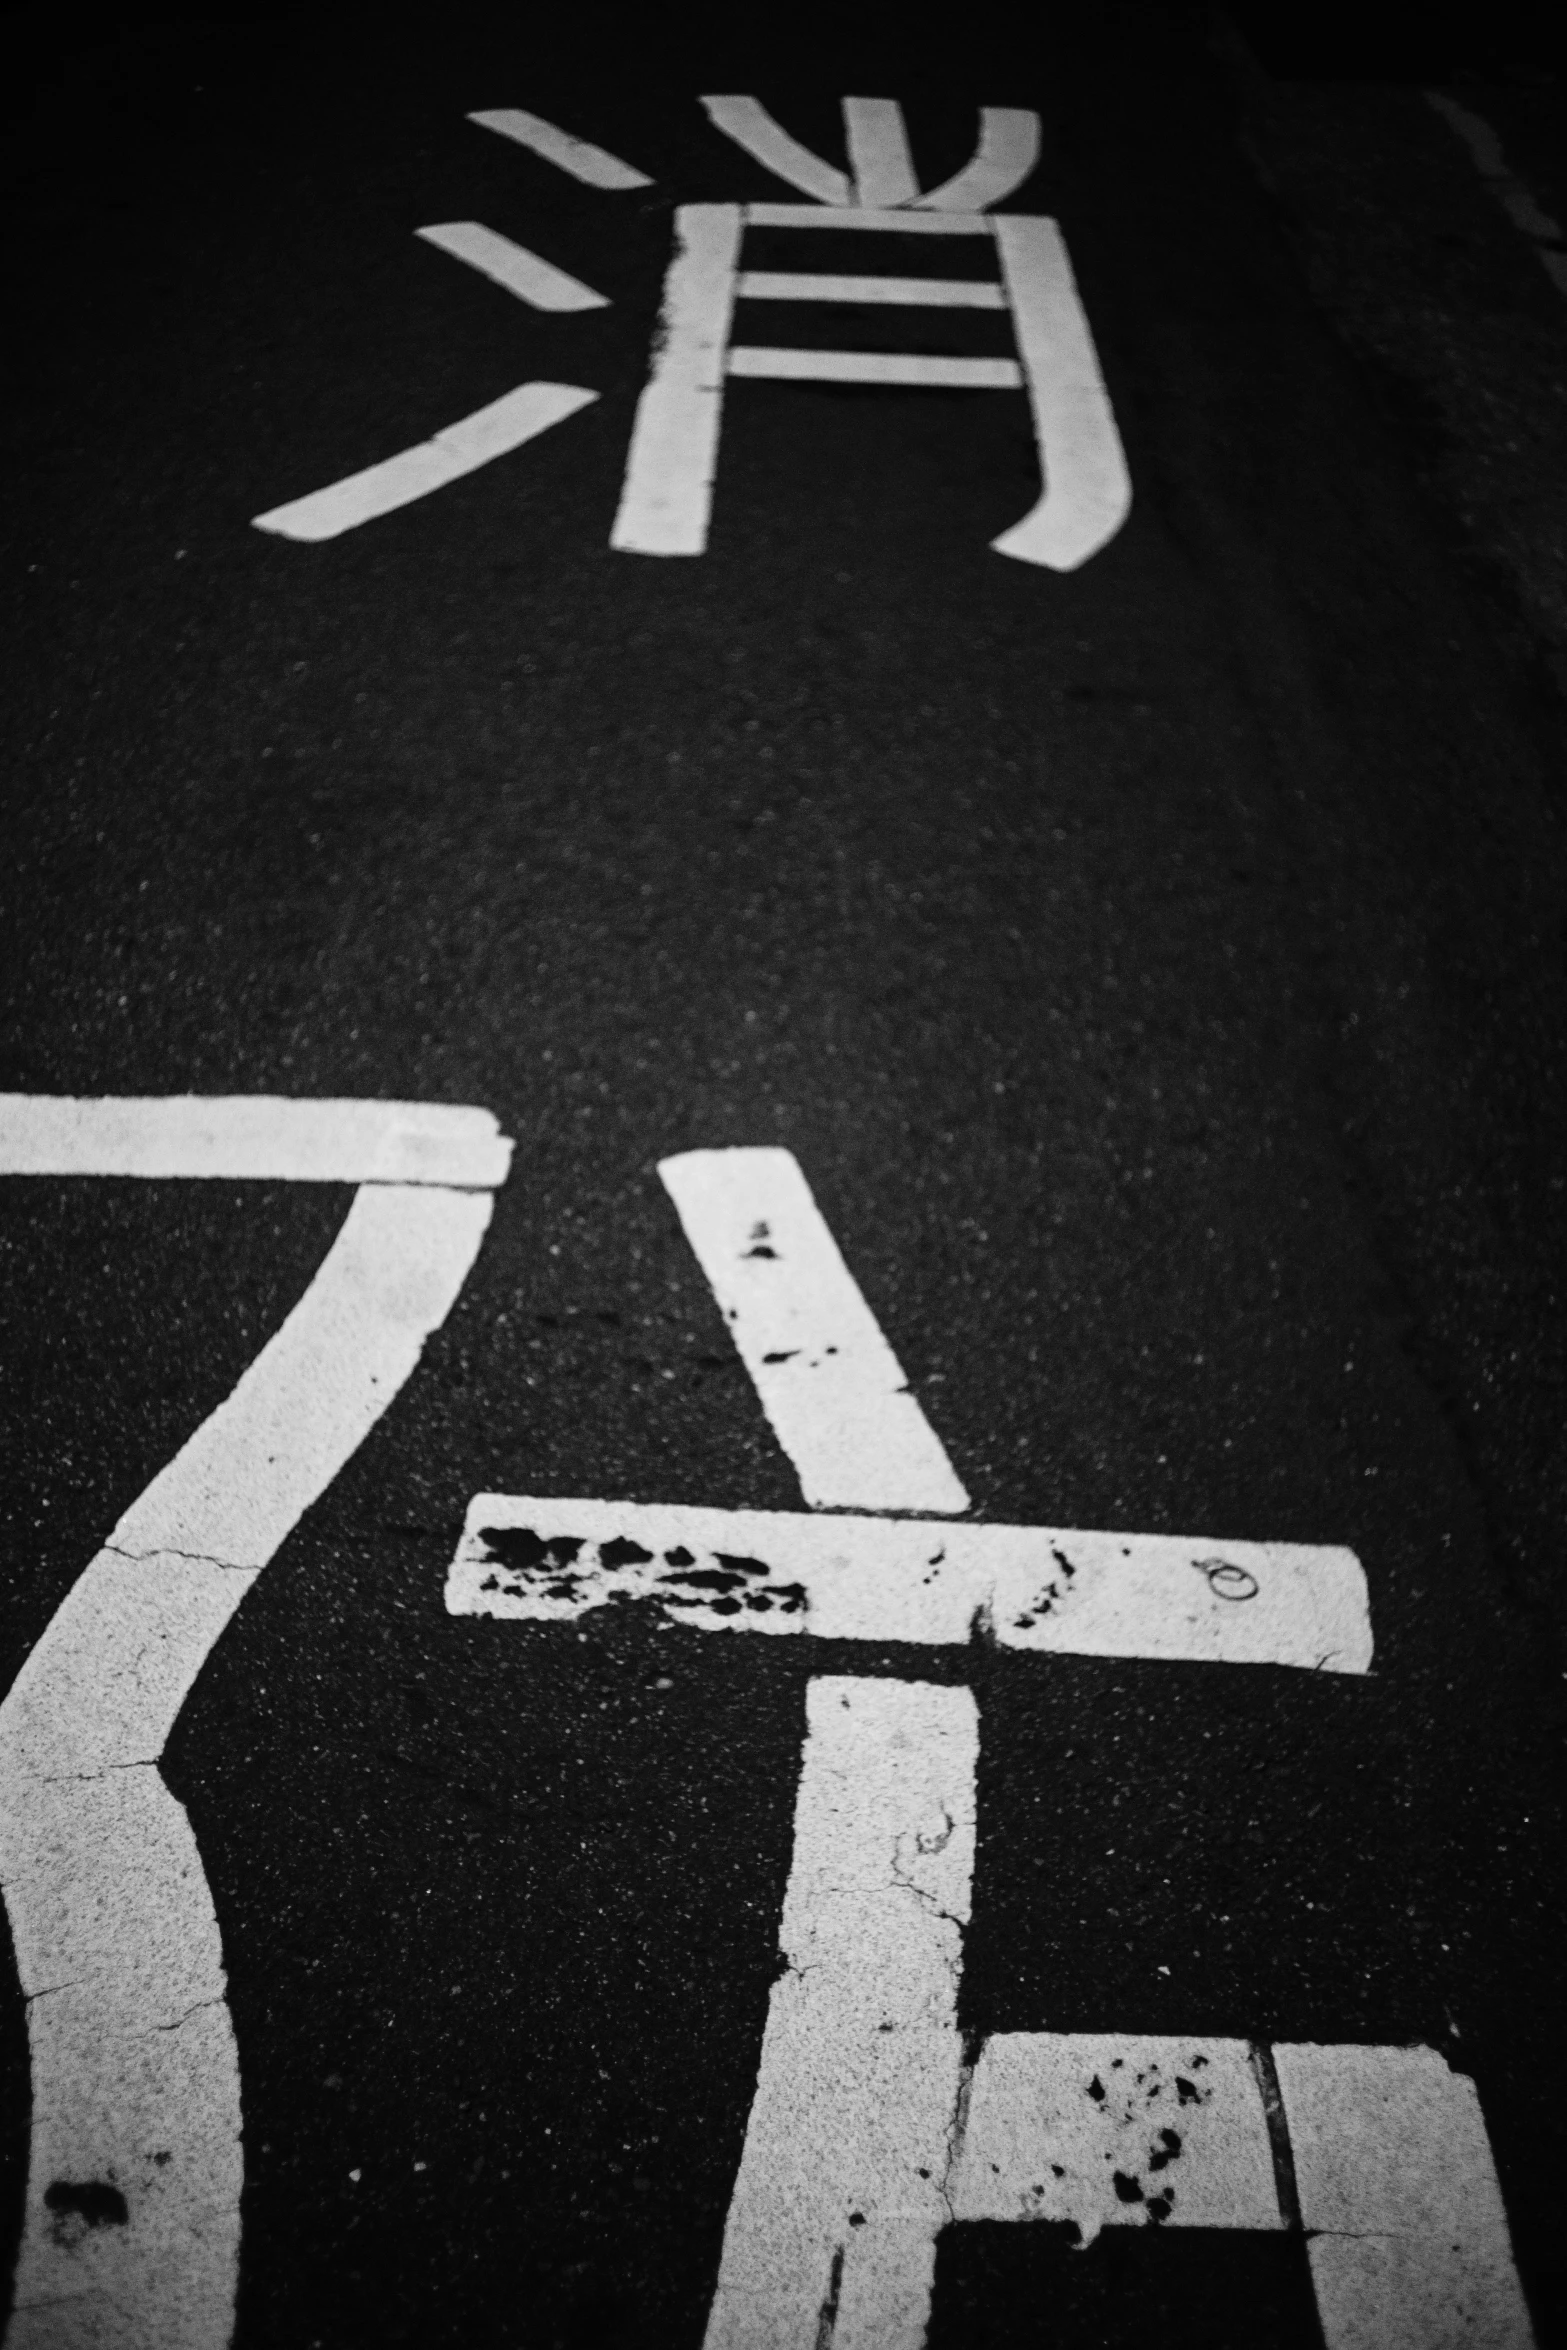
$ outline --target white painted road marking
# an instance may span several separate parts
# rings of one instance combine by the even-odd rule
[[[528,149],[588,185],[608,191],[626,191],[653,185],[651,178],[595,144],[566,133],[548,121],[522,108],[501,108],[471,112],[466,119]]]
[[[1006,300],[1000,285],[987,281],[834,274],[809,272],[745,271],[738,276],[738,298],[801,302],[820,301],[887,306],[928,306],[1006,309]]]
[[[490,1111],[441,1103],[244,1096],[80,1097],[0,1094],[0,1175],[67,1175],[361,1183],[433,1184],[491,1189],[505,1181],[512,1148]]]
[[[854,203],[858,208],[899,207],[912,203],[919,193],[902,107],[894,100],[847,96],[841,100],[847,150],[854,184]]]
[[[658,1170],[770,1421],[813,1506],[962,1512],[969,1500],[825,1224],[795,1158],[783,1149],[755,1148],[692,1152],[661,1161]]]
[[[701,103],[715,127],[768,170],[825,206],[847,207],[853,203],[853,191],[847,174],[826,163],[780,126],[755,97],[740,95],[702,96]]]
[[[1364,1571],[1348,1549],[957,1523],[948,1520],[728,1510],[589,1499],[481,1494],[472,1500],[446,1587],[448,1612],[519,1621],[568,1623],[604,1606],[648,1605],[670,1622],[705,1630],[954,1646],[979,1636],[1019,1652],[1288,1666],[1309,1671],[1367,1672],[1372,1645]]]
[[[1131,504],[1130,480],[1113,412],[1061,233],[1053,219],[998,215],[993,225],[1033,412],[1042,478],[1041,497],[1031,513],[991,542],[996,551],[1062,571],[1078,568],[1120,530]]]
[[[528,442],[599,398],[596,390],[539,380],[524,385],[395,456],[253,518],[253,527],[290,539],[314,542],[327,540],[409,504]]]
[[[1557,290],[1567,296],[1567,254],[1561,225],[1549,215],[1510,170],[1498,136],[1489,124],[1444,92],[1428,89],[1425,94],[1428,103],[1449,125],[1468,148],[1482,179],[1514,224],[1531,243]]]
[[[707,543],[726,377],[1029,392],[1041,473],[1041,494],[1030,513],[991,543],[999,553],[1061,571],[1077,568],[1117,534],[1130,508],[1131,492],[1122,446],[1060,230],[1048,219],[879,208],[861,212],[833,198],[828,206],[688,205],[676,210],[676,255],[670,266],[647,385],[639,402],[611,544],[621,551],[666,556],[699,555]],[[933,301],[1012,310],[1019,358],[969,357],[728,344],[736,299],[897,300],[902,285],[912,306]],[[1001,277],[992,281],[938,281],[943,291],[919,292],[919,280],[741,271],[738,257],[749,225],[860,226],[890,233],[930,230],[991,236],[997,248]]]
[[[33,2103],[27,2207],[8,2342],[13,2350],[223,2350],[232,2329],[242,2186],[240,2088],[217,1922],[189,1820],[159,1774],[158,1760],[199,1669],[253,1581],[398,1394],[467,1278],[492,1211],[488,1190],[377,1175],[361,1189],[309,1289],[230,1394],[125,1514],[51,1620],[0,1708],[0,1872],[28,2014]],[[188,1098],[152,1105],[69,1104],[121,1114],[99,1121],[103,1163],[90,1164],[91,1118],[69,1120],[70,1173],[196,1173],[218,1130],[222,1153],[235,1157],[236,1103],[220,1103],[206,1129]],[[509,1151],[486,1113],[434,1108],[438,1141],[473,1183]],[[353,1111],[392,1111],[379,1132],[395,1158],[398,1129],[425,1105],[313,1104],[307,1145],[320,1151],[332,1112],[356,1148],[376,1131]],[[284,1118],[281,1146],[252,1149],[242,1174],[296,1173],[302,1123]],[[91,2228],[45,2200],[53,2186],[95,2188],[108,2217]],[[146,1126],[162,1116],[170,1129],[164,1149],[149,1148]],[[5,1128],[28,1125],[11,1096]]]
[[[1043,2033],[992,2036],[967,2072],[955,2018],[976,1837],[977,1712],[966,1689],[835,1676],[811,1680],[781,1951],[704,2350],[922,2350],[939,2230],[952,2220],[1070,2220],[1087,2242],[1107,2223],[1313,2230],[1312,2271],[1327,2350],[1527,2350],[1531,2340],[1474,2089],[1429,2050],[1252,2047],[1237,2041]],[[690,1627],[953,1645],[980,1633],[1027,1650],[1367,1671],[1372,1647],[1363,1572],[1346,1550],[899,1520],[482,1495],[472,1502],[446,1594],[450,1611],[563,1623],[601,1606],[646,1601]],[[921,1415],[913,1448],[885,1439],[878,1421],[889,1395],[913,1400],[789,1153],[764,1149],[684,1153],[659,1169],[807,1497],[848,1482],[860,1507],[914,1510],[938,1443]],[[826,1413],[821,1391],[782,1382],[790,1364],[838,1382]]]
[[[662,555],[700,554],[705,548],[712,482],[716,468],[725,359],[742,231],[741,207],[720,204],[679,206],[675,219],[675,252],[667,274],[652,366],[637,407],[619,508],[611,532],[610,545],[619,550]]]
[[[992,357],[964,357],[843,350],[821,350],[746,345],[731,347],[725,372],[732,377],[800,381],[854,383],[971,390],[1016,390],[1022,388],[1022,373],[1015,361]]]
[[[1031,109],[981,107],[975,155],[953,177],[929,193],[919,193],[901,106],[895,100],[845,97],[841,102],[852,179],[790,135],[753,96],[704,96],[701,102],[715,126],[767,169],[821,204],[861,216],[907,207],[944,212],[978,213],[1015,192],[1036,167],[1040,144],[1039,116]]]
[[[1329,2350],[1527,2350],[1534,2338],[1516,2271],[1494,2163],[1473,2082],[1453,2072],[1431,2048],[1277,2045],[1273,2053],[1288,2120],[1299,2203],[1318,2306]]]
[[[955,2005],[974,1861],[978,1712],[969,1690],[877,1679],[817,1678],[807,1686],[807,1728],[780,1942],[784,1970],[771,1991],[758,2086],[730,2208],[705,2350],[834,2345],[834,2350],[923,2342],[938,2234],[952,2213],[943,2191],[964,2063]]]
[[[980,109],[980,136],[974,156],[950,179],[936,189],[913,199],[915,207],[958,213],[986,211],[1015,192],[1036,168],[1040,150],[1040,120],[1034,110],[987,106]]]
[[[422,227],[414,232],[420,239],[461,260],[535,308],[558,314],[609,307],[608,299],[523,246],[475,221],[461,221]]]

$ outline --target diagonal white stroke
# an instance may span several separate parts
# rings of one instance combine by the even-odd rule
[[[812,1506],[962,1512],[969,1499],[846,1264],[791,1152],[766,1147],[692,1152],[661,1161],[659,1171],[778,1439],[796,1468],[806,1499]]]
[[[608,191],[625,191],[653,185],[651,178],[595,144],[569,134],[547,120],[521,108],[501,108],[470,112],[467,119],[528,149],[588,185]]]
[[[395,456],[253,518],[254,528],[304,542],[322,542],[409,504],[517,448],[598,399],[596,390],[539,380],[524,385]]]
[[[487,1193],[384,1184],[358,1191],[337,1239],[303,1298],[223,1403],[125,1514],[48,1625],[0,1709],[0,1870],[28,2015],[34,2106],[28,2189],[9,2350],[223,2350],[232,2330],[242,2179],[240,2088],[217,1921],[187,1815],[161,1779],[157,1762],[194,1678],[251,1583],[395,1397],[462,1287],[492,1211]],[[89,2228],[47,2192],[91,2184],[120,2199],[120,2209]]]
[[[516,242],[473,220],[423,226],[414,232],[420,239],[461,260],[536,309],[560,313],[579,312],[609,306],[607,298]]]
[[[899,207],[910,203],[919,193],[901,105],[893,100],[845,96],[841,102],[848,153],[854,185],[854,203],[860,207]]]
[[[1131,506],[1131,486],[1113,412],[1060,229],[1049,218],[1006,215],[995,217],[993,225],[1033,412],[1043,483],[1040,498],[1030,513],[990,543],[998,552],[1060,571],[1077,569],[1118,532]]]
[[[0,1094],[0,1175],[49,1175],[410,1183],[491,1188],[505,1181],[512,1147],[487,1109],[440,1103],[246,1096],[80,1097]]]
[[[977,213],[1005,199],[1024,183],[1037,165],[1040,148],[1039,114],[1027,109],[984,107],[980,111],[980,135],[974,156],[951,178],[937,188],[911,199],[916,208],[942,212]]]
[[[700,103],[716,127],[769,171],[826,206],[848,206],[855,200],[848,175],[828,164],[786,131],[754,97],[739,95],[702,96]]]

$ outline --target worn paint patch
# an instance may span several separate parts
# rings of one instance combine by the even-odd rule
[[[959,2219],[1044,2220],[1075,2223],[1085,2244],[1107,2225],[1194,2226],[1277,2230],[1285,2224],[1278,2205],[1267,2119],[1246,2043],[1239,2040],[1044,2034],[996,2034],[981,2048],[947,2191]]]

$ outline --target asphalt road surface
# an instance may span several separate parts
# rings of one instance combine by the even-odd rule
[[[61,166],[18,215],[4,1013],[5,1177],[5,1656],[9,1951],[0,1964],[0,2231],[19,2350],[354,2350],[358,2344],[652,2350],[1118,2345],[1508,2350],[1562,2330],[1561,715],[1504,655],[1487,605],[1288,255],[1197,23],[1110,8],[1016,46],[956,23],[925,45],[789,28],[662,46],[656,22],[312,40],[292,28],[146,42],[92,102],[50,101]],[[701,549],[627,544],[628,462],[652,377],[691,365],[674,428],[718,416],[721,350],[665,290],[684,205],[743,236],[745,272],[914,276],[919,300],[740,287],[731,347],[940,361],[919,383],[731,371]],[[992,1585],[934,1632],[896,1577],[860,1623],[817,1556],[747,1615],[771,1535],[754,1520],[672,1540],[648,1505],[803,1515],[828,1500],[851,1581],[880,1540],[989,1559],[985,1527],[1113,1531],[1123,1568],[1065,1534],[1022,1550],[1107,1595],[1090,1638],[1058,1591],[1009,1616]],[[445,1173],[331,1139],[315,1162],[264,1105],[237,1159],[173,1167],[196,1111],[140,1173],[102,1123],[47,1127],[54,1096],[467,1104],[477,1117]],[[923,192],[965,168],[982,105],[1040,119],[1038,157],[971,212],[1059,222],[1078,297],[1037,239],[773,219],[738,207],[909,208],[893,110],[839,108],[857,90],[899,101]],[[583,393],[530,438],[330,537],[254,527],[533,385]],[[296,1309],[342,1337],[364,1289],[367,1370],[297,1363],[278,1413],[224,1401]],[[1033,391],[1060,446],[1051,492],[1111,518],[1069,565],[994,550],[1041,495]],[[1005,2210],[979,2144],[1003,2060],[1043,2068]],[[705,475],[646,427],[648,510],[690,533]],[[475,1495],[611,1502],[608,1518],[486,1506],[466,1614],[452,1563]],[[469,116],[520,108],[624,166],[605,167]],[[216,1448],[167,1505],[137,1499],[209,1419]],[[711,92],[754,93],[799,151],[702,108]],[[416,230],[479,223],[520,286]],[[1244,1646],[1290,1575],[1303,1613]]]

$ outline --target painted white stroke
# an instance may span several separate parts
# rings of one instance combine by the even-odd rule
[[[626,191],[653,185],[651,178],[595,144],[568,133],[548,121],[522,108],[501,108],[470,112],[467,119],[528,149],[588,185],[608,191]]]
[[[953,2220],[1075,2222],[1086,2246],[1107,2225],[1143,2224],[1271,2231],[1284,2229],[1267,2117],[1249,2043],[1232,2039],[1111,2034],[1005,2033],[983,2042],[961,2112],[945,2186]]]
[[[827,209],[820,206],[758,201],[743,206],[747,226],[891,232],[912,234],[987,237],[992,234],[992,222],[984,215],[888,209]]]
[[[1131,486],[1113,412],[1059,226],[1049,218],[1002,215],[992,221],[1034,417],[1043,484],[1040,499],[1028,515],[991,542],[998,552],[1060,571],[1077,569],[1117,533],[1131,508]]]
[[[894,100],[845,96],[841,102],[847,148],[854,185],[854,203],[860,207],[899,207],[911,203],[919,193],[901,104]]]
[[[820,301],[906,307],[959,307],[1001,310],[1007,307],[1001,285],[989,280],[941,279],[806,272],[742,271],[737,286],[739,298],[801,302]]]
[[[305,543],[326,541],[407,505],[525,444],[599,398],[598,392],[586,388],[541,380],[527,383],[399,454],[253,518],[253,527]]]
[[[1534,2337],[1514,2265],[1503,2203],[1474,2083],[1430,2049],[1281,2043],[1273,2051],[1291,2146],[1300,2209],[1326,2350],[1530,2350]]]
[[[741,345],[730,348],[726,370],[728,376],[770,380],[846,383],[962,390],[1016,390],[1022,387],[1022,372],[1014,360],[994,357],[968,357]]]
[[[0,1094],[0,1175],[116,1176],[150,1178],[211,1178],[353,1183],[376,1182],[494,1188],[506,1179],[512,1148],[492,1113],[479,1107],[421,1102],[240,1096],[90,1097]]]
[[[697,204],[678,207],[675,216],[676,251],[668,271],[650,375],[637,408],[619,508],[611,532],[610,545],[617,550],[668,556],[701,554],[705,547],[720,431],[725,349],[730,328],[743,215],[739,205]]]
[[[977,213],[1005,199],[1024,183],[1036,166],[1040,149],[1040,120],[1032,109],[981,107],[979,139],[974,156],[953,177],[935,189],[912,199],[915,208],[957,213]]]
[[[781,1938],[784,1971],[771,1992],[755,2097],[728,2220],[705,2350],[905,2350],[923,2344],[937,2234],[950,2213],[942,2191],[964,2060],[955,2007],[974,1858],[978,1712],[969,1690],[877,1679],[817,1678],[807,1688],[807,1729]]]
[[[556,313],[580,312],[610,306],[607,298],[525,247],[475,221],[459,221],[422,227],[413,232],[422,240],[464,262],[535,308]]]
[[[702,96],[700,102],[714,126],[768,170],[825,206],[850,206],[854,194],[847,174],[828,164],[788,133],[754,97],[739,95]]]
[[[847,1266],[792,1154],[778,1147],[692,1151],[660,1162],[659,1171],[775,1433],[798,1473],[807,1502],[814,1506],[958,1513],[969,1507],[967,1495]]]
[[[447,1610],[514,1621],[569,1623],[603,1606],[646,1605],[671,1622],[702,1630],[955,1646],[979,1636],[1022,1653],[1090,1655],[1365,1673],[1373,1655],[1366,1582],[1359,1560],[1347,1549],[847,1515],[752,1511],[555,1497],[482,1494],[472,1499],[447,1583]]]
[[[396,1396],[462,1287],[492,1211],[487,1192],[380,1183],[357,1192],[340,1233],[306,1293],[231,1393],[122,1518],[45,1630],[0,1709],[0,1872],[28,2014],[34,2100],[28,2194],[8,2350],[223,2350],[232,2329],[242,2176],[239,2080],[217,1922],[187,1814],[162,1781],[157,1762],[194,1678],[252,1581]],[[53,2184],[101,2187],[125,2208],[92,2228],[46,2199]]]

